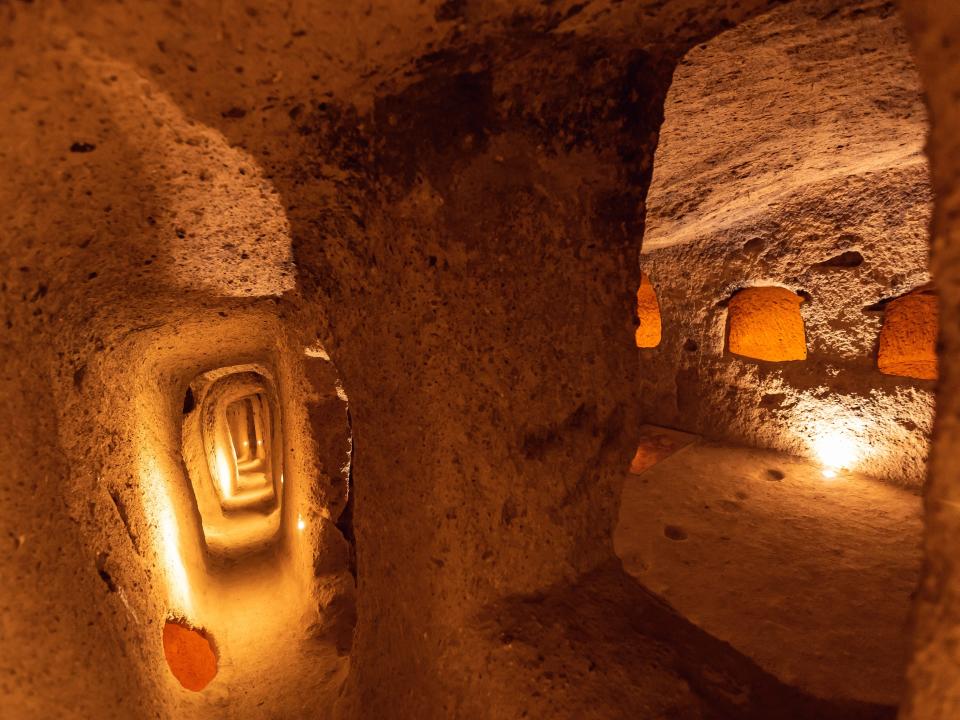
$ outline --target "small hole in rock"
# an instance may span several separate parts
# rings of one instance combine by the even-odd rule
[[[833,268],[852,268],[860,266],[864,261],[863,255],[856,251],[846,251],[837,255],[815,265],[814,268],[824,268],[828,269]]]
[[[686,540],[688,537],[688,533],[679,526],[669,525],[664,526],[664,536],[671,540],[678,541]]]
[[[118,588],[110,573],[106,570],[106,564],[108,557],[108,553],[104,552],[99,552],[96,558],[96,568],[99,576],[110,592],[116,592]]]

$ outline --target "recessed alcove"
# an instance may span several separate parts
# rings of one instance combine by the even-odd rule
[[[806,340],[800,306],[804,299],[799,294],[782,287],[749,287],[736,292],[728,302],[728,350],[735,355],[772,362],[803,360],[807,357]]]
[[[939,330],[938,303],[936,296],[931,291],[919,290],[891,300],[884,305],[882,328],[880,332],[877,361],[878,370],[884,374],[934,381],[938,377],[937,340]]]
[[[635,341],[638,348],[652,348],[658,346],[661,340],[662,331],[660,310],[654,286],[646,273],[641,273],[641,281],[637,293],[637,312],[638,326],[635,333]]]
[[[636,430],[637,448],[627,476],[613,543],[628,572],[704,629],[742,651],[783,682],[823,697],[896,706],[904,687],[911,599],[920,575],[921,501],[934,407],[928,383],[936,374],[936,297],[913,289],[928,282],[929,179],[922,149],[926,128],[920,89],[895,17],[843,14],[830,26],[822,20],[822,4],[807,0],[780,7],[691,51],[677,69],[666,103],[648,203],[641,265],[657,282],[663,335],[656,353],[638,352],[642,425]],[[830,67],[816,57],[841,47],[845,53]],[[877,297],[894,297],[872,314]]]

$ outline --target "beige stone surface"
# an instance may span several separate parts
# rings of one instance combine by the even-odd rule
[[[659,602],[618,567],[611,543],[623,476],[633,450],[642,390],[634,340],[638,252],[663,103],[675,64],[687,50],[775,5],[767,0],[650,2],[267,2],[0,3],[0,242],[3,453],[8,469],[0,489],[0,524],[10,543],[0,559],[0,688],[6,714],[20,718],[508,718],[890,718],[892,707],[838,704],[791,687]],[[236,564],[213,562],[203,548],[179,437],[188,382],[211,367],[263,363],[275,371],[284,432],[284,507],[277,544]],[[185,615],[217,639],[219,673],[201,693],[189,693],[166,670],[159,627],[172,612]],[[920,162],[903,168],[898,186],[921,197]],[[805,199],[804,216],[831,222],[820,193]],[[900,228],[923,227],[922,211],[896,207]],[[834,190],[844,196],[877,187],[869,177]],[[884,157],[920,159],[913,143]],[[927,400],[899,384],[901,405]],[[897,294],[912,288],[912,270],[894,284]],[[810,53],[838,62],[822,40]]]
[[[918,73],[894,6],[874,1],[856,7],[814,0],[787,4],[693,49],[678,67],[667,100],[648,204],[641,270],[656,278],[664,335],[660,347],[638,353],[643,420],[727,440],[812,457],[825,436],[841,435],[856,447],[857,469],[919,491],[924,481],[935,404],[931,382],[882,374],[877,368],[877,349],[883,315],[880,304],[927,284],[931,187],[923,146],[927,124]],[[778,286],[808,298],[800,306],[806,340],[806,360],[773,365],[727,353],[728,300],[738,289],[756,286]]]
[[[700,717],[702,701],[680,674],[676,651],[637,632],[628,658],[607,642],[592,665],[563,642],[574,613],[559,613],[555,635],[533,637],[524,656],[492,659],[503,630],[480,622],[486,608],[550,588],[561,596],[585,573],[611,561],[609,538],[635,410],[634,267],[662,98],[675,60],[691,44],[767,6],[768,2],[661,5],[427,2],[219,3],[0,3],[0,180],[3,344],[2,409],[10,481],[0,485],[0,517],[13,549],[1,559],[0,689],[11,717],[121,718],[292,717],[464,718],[616,714],[620,705],[661,715]],[[283,504],[277,540],[263,552],[221,563],[205,550],[180,443],[186,386],[205,370],[244,363],[264,364],[276,377],[285,441]],[[211,632],[220,653],[219,673],[200,693],[185,691],[166,669],[159,628],[171,612]],[[557,710],[547,676],[576,667],[584,673]],[[314,361],[331,363],[339,390],[315,384]],[[353,442],[317,424],[347,416]]]
[[[627,478],[613,544],[627,571],[706,632],[729,643],[782,680],[819,696],[897,705],[903,693],[909,646],[908,617],[920,570],[922,527],[922,503],[915,495],[856,473],[842,473],[828,480],[818,465],[773,451],[705,442],[685,447],[638,475]]]

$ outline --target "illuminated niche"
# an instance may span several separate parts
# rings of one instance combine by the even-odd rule
[[[776,362],[805,360],[807,356],[804,325],[800,310],[803,297],[783,287],[769,286],[765,287],[747,287],[733,295],[728,304],[728,349],[732,354],[760,360]]]
[[[920,290],[892,300],[884,307],[884,317],[879,340],[878,359],[878,370],[884,374],[928,380],[936,380],[938,376],[937,343],[939,322],[937,297],[930,291]]]
[[[646,273],[641,273],[641,281],[637,294],[637,312],[638,326],[635,333],[635,341],[638,348],[650,348],[658,346],[661,340],[661,315],[655,289]]]
[[[270,540],[279,530],[283,492],[282,449],[283,445],[279,406],[271,375],[264,367],[245,365],[219,369],[205,373],[191,383],[184,406],[183,453],[202,523],[204,538],[209,549],[215,552],[246,550]]]

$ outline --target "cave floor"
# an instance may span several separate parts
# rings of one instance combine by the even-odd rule
[[[908,639],[906,629],[912,593],[917,585],[921,561],[922,503],[918,496],[866,476],[843,472],[833,479],[824,479],[819,465],[777,452],[694,440],[685,446],[626,479],[614,545],[626,571],[705,631],[730,644],[784,682],[819,697],[897,705],[903,688]]]
[[[256,559],[228,565],[219,569],[207,588],[194,598],[196,618],[209,633],[216,647],[218,662],[218,676],[201,692],[190,692],[174,686],[175,681],[169,677],[176,704],[173,716],[183,720],[274,720],[278,718],[328,718],[349,668],[348,659],[338,654],[334,643],[313,636],[310,625],[323,622],[312,595],[291,563],[273,554],[265,554]]]

